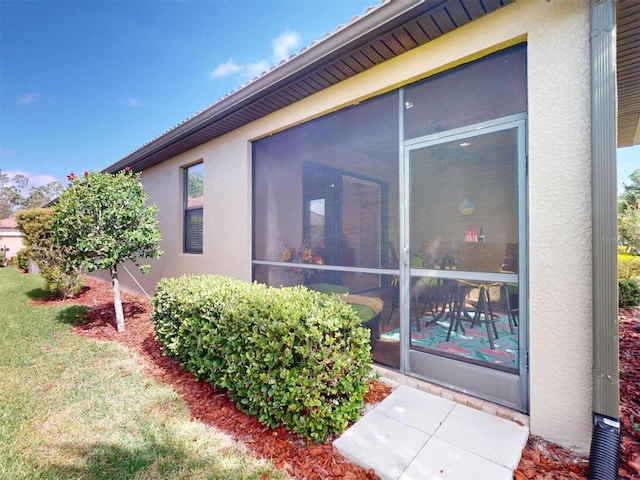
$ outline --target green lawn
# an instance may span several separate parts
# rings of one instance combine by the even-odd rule
[[[74,335],[70,331],[84,310],[81,306],[34,306],[30,300],[44,296],[40,276],[23,274],[11,267],[0,268],[0,440],[0,479],[244,479],[283,479],[288,477],[268,463],[256,460],[245,454],[243,448],[222,433],[191,420],[185,404],[173,390],[146,377],[135,353],[117,344],[101,342]]]

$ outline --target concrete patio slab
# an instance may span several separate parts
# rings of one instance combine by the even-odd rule
[[[454,480],[513,480],[513,471],[479,456],[434,437],[424,447],[399,478],[401,480],[449,479]]]
[[[375,411],[426,433],[433,434],[441,425],[442,420],[447,417],[457,404],[453,401],[406,386],[400,386],[388,397],[375,408]]]
[[[374,469],[383,480],[394,480],[398,478],[426,443],[430,435],[378,412],[374,410],[367,414],[333,443],[340,453],[353,462],[366,468]]]
[[[437,432],[437,437],[443,441],[508,468],[513,471],[517,466],[528,437],[528,428],[511,421],[465,406],[457,405]]]
[[[528,437],[528,427],[407,386],[400,386],[335,441],[334,445],[342,455],[361,466],[374,469],[381,478],[387,480],[450,479],[460,480],[469,479],[511,479],[520,459],[521,453]]]

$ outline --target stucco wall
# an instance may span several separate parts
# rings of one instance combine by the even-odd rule
[[[546,48],[531,48],[529,55],[529,210],[530,312],[531,427],[532,433],[548,437],[575,449],[589,451],[592,390],[591,369],[592,361],[591,222],[590,98],[589,17],[587,6],[581,10],[578,3],[566,2],[543,12],[544,18],[529,33],[530,45],[545,44]],[[549,52],[555,52],[559,61],[549,63]],[[562,37],[554,32],[558,29],[563,32]]]
[[[250,142],[238,131],[185,153],[143,172],[142,181],[150,202],[158,205],[158,219],[162,237],[160,247],[163,253],[160,259],[144,261],[152,265],[149,275],[142,275],[131,265],[125,265],[135,277],[135,282],[124,269],[120,273],[120,279],[124,289],[135,291],[137,281],[150,296],[158,280],[162,278],[190,274],[213,273],[251,280],[251,226],[250,201],[251,195],[250,154]],[[198,162],[204,162],[204,242],[202,254],[183,253],[183,168]]]
[[[392,89],[522,41],[528,41],[528,133],[529,175],[528,180],[529,270],[530,412],[532,433],[584,452],[589,448],[591,425],[591,237],[589,59],[589,11],[587,1],[519,1],[419,48],[220,138],[144,172],[143,179],[147,193],[158,206],[164,256],[153,263],[151,276],[138,278],[150,293],[158,278],[186,273],[216,273],[251,280],[251,141],[374,95]],[[204,251],[202,255],[182,254],[182,205],[180,168],[201,160],[205,161]],[[133,285],[124,278],[125,287]]]
[[[0,249],[5,247],[9,249],[7,253],[7,259],[10,259],[16,256],[17,252],[23,247],[23,234],[16,230],[12,231],[0,231]]]

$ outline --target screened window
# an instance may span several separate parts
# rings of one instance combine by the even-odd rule
[[[184,169],[184,252],[189,253],[202,253],[203,249],[203,202],[204,186],[203,163],[199,163]]]
[[[407,87],[405,91],[405,140],[416,138],[454,129],[517,113],[526,111],[526,46],[522,44],[496,53],[477,61],[463,65]]]
[[[343,285],[354,293],[377,287],[384,281],[379,273],[346,270],[351,269],[377,269],[389,267],[389,242],[398,238],[398,92],[392,92],[258,141],[253,143],[254,205],[254,260],[261,262],[285,262],[280,265],[254,264],[254,280],[274,285],[326,283]]]

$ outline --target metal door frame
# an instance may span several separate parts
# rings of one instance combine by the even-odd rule
[[[400,368],[403,374],[414,376],[460,391],[474,395],[523,412],[528,412],[529,401],[528,350],[528,295],[527,194],[526,183],[527,175],[526,114],[518,114],[405,141],[403,137],[404,124],[401,119],[400,138],[400,240],[400,308],[401,312],[400,331]],[[517,276],[520,302],[519,321],[519,373],[513,374],[409,349],[410,348],[410,290],[410,253],[409,249],[411,232],[410,217],[410,153],[415,150],[514,128],[517,133],[518,242],[519,270]],[[402,94],[400,100],[400,109],[405,108]],[[429,270],[420,270],[420,274],[429,275]],[[441,271],[437,271],[438,276],[447,276]],[[450,272],[453,277],[456,272]]]

